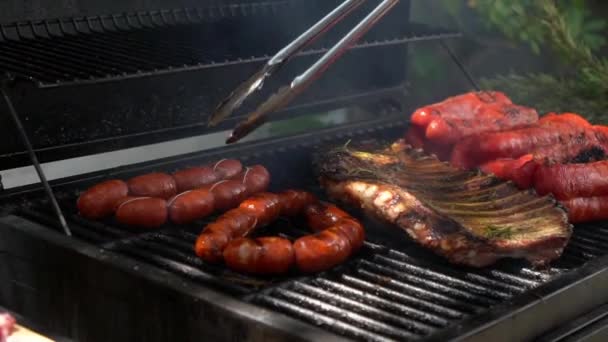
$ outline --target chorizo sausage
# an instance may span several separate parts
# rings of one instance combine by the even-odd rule
[[[608,219],[608,196],[596,196],[592,197],[577,197],[560,202],[568,209],[568,218],[571,223],[579,223],[600,220],[604,220]]]
[[[177,188],[177,192],[179,193],[197,188],[214,183],[220,180],[234,177],[242,171],[242,165],[239,160],[231,159],[222,159],[209,166],[197,167],[193,167],[177,171],[173,173]]]
[[[175,180],[177,191],[179,193],[201,187],[205,185],[211,184],[220,180],[219,175],[213,171],[213,167],[193,167],[174,172],[173,177]]]
[[[278,194],[262,193],[243,202],[239,207],[229,212],[248,212],[257,219],[247,231],[241,230],[235,235],[236,229],[228,226],[226,220],[219,220],[207,226],[195,244],[195,250],[197,255],[207,261],[219,262],[222,257],[228,267],[237,271],[256,274],[283,274],[295,265],[300,271],[308,273],[326,270],[343,262],[362,246],[365,236],[363,228],[355,219],[335,206],[322,204],[311,194],[303,191],[289,190]],[[311,229],[317,233],[299,238],[292,244],[289,240],[280,237],[246,238],[244,237],[253,230],[274,221],[279,215],[296,215],[304,213]],[[217,252],[223,248],[222,256]]]
[[[529,127],[499,132],[484,133],[467,137],[454,145],[450,162],[453,166],[465,169],[470,169],[489,161],[502,158],[517,158],[532,151],[541,147],[563,142],[568,141],[585,131],[588,127],[573,125],[556,120]]]
[[[282,206],[281,211],[281,215],[288,216],[295,216],[301,213],[310,205],[318,201],[316,197],[311,193],[306,191],[292,190],[288,190],[278,193]]]
[[[291,241],[287,239],[279,237],[261,237],[254,239],[240,238],[234,240],[227,245],[223,252],[223,257],[227,266],[232,269],[242,273],[263,274],[282,274],[287,272],[294,263],[294,249]]]
[[[214,203],[216,211],[223,211],[237,207],[247,196],[248,193],[247,188],[242,182],[234,180],[223,180],[205,188],[214,195]]]
[[[305,273],[311,273],[318,272],[329,269],[345,261],[349,256],[352,250],[349,239],[343,231],[336,226],[332,226],[316,234],[302,237],[294,242],[295,261],[298,269]]]
[[[516,159],[498,159],[481,165],[480,170],[486,173],[490,173],[503,180],[511,180],[521,189],[527,189],[531,187],[533,183],[533,178],[538,165],[531,154],[528,154]]]
[[[247,190],[247,196],[255,193],[262,192],[267,190],[270,182],[270,174],[266,168],[261,165],[255,165],[251,167],[248,167],[242,172],[234,177],[233,179],[242,182],[246,186]]]
[[[205,261],[213,263],[223,260],[222,253],[230,241],[236,238],[245,236],[256,228],[261,227],[275,220],[284,209],[290,213],[304,206],[304,202],[311,199],[316,200],[311,194],[304,194],[298,191],[286,191],[280,194],[266,193],[260,193],[253,196],[242,202],[238,208],[232,209],[223,214],[214,222],[206,226],[197,239],[195,246],[195,254]],[[287,200],[293,201],[290,203],[286,203]]]
[[[343,262],[363,245],[365,238],[364,230],[360,223],[345,212],[333,205],[311,205],[306,210],[306,214],[307,220],[312,229],[320,232],[315,234],[302,237],[294,242],[295,261],[299,270],[306,273],[317,272],[329,269]]]
[[[538,167],[534,176],[534,186],[537,192],[542,195],[552,193],[558,200],[562,200],[581,197],[603,196],[608,195],[608,161],[600,161],[596,162],[583,164],[567,164],[543,165]]]
[[[186,224],[209,215],[214,211],[215,207],[214,195],[209,190],[203,189],[194,189],[179,194],[170,199],[167,204],[169,211],[170,220],[174,223],[179,224]]]
[[[218,179],[226,179],[231,178],[237,175],[242,172],[243,168],[242,164],[239,160],[233,159],[223,159],[216,162],[213,166],[213,171],[218,177]]]
[[[340,220],[351,216],[336,206],[332,205],[324,205],[317,203],[309,205],[305,209],[304,214],[306,218],[308,227],[315,232],[319,232],[328,227],[335,225]]]
[[[155,228],[159,227],[165,223],[168,216],[167,203],[164,199],[153,197],[125,197],[120,202],[116,210],[116,220],[122,224],[130,226],[149,228]]]
[[[416,125],[426,128],[432,120],[441,117],[452,119],[470,119],[476,117],[476,111],[479,107],[506,104],[511,104],[512,102],[504,93],[495,91],[485,91],[483,92],[470,92],[456,96],[449,97],[440,102],[423,107],[418,109],[412,114],[411,121]]]
[[[171,175],[163,173],[150,173],[130,178],[127,183],[129,187],[129,193],[131,196],[144,197],[157,197],[165,199],[171,198],[172,196],[176,195],[177,191],[175,180]]]
[[[119,200],[120,200],[128,195],[128,184],[121,180],[108,180],[95,185],[88,189],[80,195],[77,201],[77,206],[80,213],[83,217],[90,219],[100,219],[112,215],[115,210]]]
[[[278,218],[281,212],[282,206],[279,195],[265,192],[266,193],[259,193],[248,198],[239,205],[239,209],[241,209],[253,213],[257,220],[257,226],[264,226],[272,222]]]
[[[245,210],[239,208],[235,208],[223,214],[214,222],[206,226],[203,231],[198,237],[195,243],[195,254],[200,258],[207,262],[214,263],[220,262],[223,258],[222,253],[229,242],[233,239],[244,236],[256,227],[257,223],[257,218],[253,212]]]

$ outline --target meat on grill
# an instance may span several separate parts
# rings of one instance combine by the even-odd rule
[[[167,200],[158,197],[128,196],[119,201],[115,216],[117,221],[128,226],[150,228],[155,228],[164,224],[168,219],[177,224],[186,224],[205,217],[214,212],[222,212],[236,207],[248,196],[267,190],[271,176],[262,165],[255,165],[228,179],[218,181],[213,184],[180,193]]]
[[[563,205],[568,209],[568,214],[570,222],[575,223],[592,221],[593,220],[604,220],[608,219],[608,195],[603,196],[577,197],[562,201]]]
[[[540,197],[530,191],[522,191],[511,185],[494,177],[470,171],[460,171],[398,141],[388,149],[367,148],[363,149],[338,148],[317,156],[316,163],[321,183],[331,197],[359,206],[369,213],[401,228],[418,243],[445,257],[453,263],[477,267],[487,266],[504,257],[525,258],[535,265],[544,265],[560,256],[572,233],[565,211],[549,196]]]
[[[236,208],[227,212],[214,222],[206,226],[197,239],[194,249],[199,257],[208,262],[218,262],[223,260],[229,268],[245,273],[262,274],[280,274],[288,272],[293,267],[302,272],[309,273],[327,270],[343,262],[360,248],[363,243],[365,236],[362,225],[345,212],[332,205],[320,203],[314,195],[305,191],[288,190],[280,193],[262,193],[247,199]],[[251,232],[272,222],[280,216],[294,216],[304,215],[314,233],[299,238],[293,242],[281,236],[250,238],[246,236]]]
[[[412,115],[411,119],[412,125],[411,129],[417,131],[415,134],[407,134],[411,137],[422,137],[428,142],[435,146],[447,147],[465,137],[475,134],[522,127],[535,123],[538,119],[538,114],[534,109],[514,104],[503,92],[472,92],[448,98],[443,101],[417,109]],[[437,147],[435,152],[443,151]],[[415,145],[414,140],[409,142]]]
[[[77,202],[78,211],[83,217],[96,220],[113,215],[119,202],[124,202],[125,196],[138,197],[158,197],[164,199],[168,199],[178,194],[210,184],[215,183],[220,180],[229,178],[238,177],[242,170],[242,165],[240,161],[232,159],[224,159],[207,166],[189,168],[176,171],[172,175],[158,172],[135,176],[126,182],[121,180],[108,180],[92,186],[80,195]]]
[[[550,115],[543,117],[533,126],[517,129],[483,133],[470,136],[455,144],[452,151],[451,162],[453,166],[465,169],[470,169],[496,159],[505,158],[517,158],[543,147],[559,144],[565,144],[583,135],[590,129],[590,125],[579,124],[581,120],[587,122],[576,114],[562,114],[565,115]]]
[[[555,114],[551,113],[541,118],[538,123],[525,128],[498,132],[484,133],[468,137],[455,145],[452,152],[451,163],[455,166],[466,169],[472,169],[476,167],[485,172],[506,180],[511,180],[521,189],[533,188],[541,195],[552,194],[568,208],[571,222],[580,222],[597,220],[605,217],[601,210],[605,205],[599,201],[608,198],[608,129],[604,126],[593,126],[585,119],[574,113]]]
[[[518,158],[503,158],[490,161],[478,166],[482,171],[493,174],[502,179],[506,179],[514,181],[516,185],[523,189],[534,186],[535,173],[539,170],[559,164],[575,164],[584,165],[587,163],[604,160],[608,154],[608,144],[599,140],[593,135],[589,135],[589,132],[583,132],[574,139],[564,143],[550,145],[534,149],[528,153]],[[549,192],[544,190],[543,194]],[[594,166],[588,166],[587,168],[591,168]],[[550,182],[553,180],[545,180]]]

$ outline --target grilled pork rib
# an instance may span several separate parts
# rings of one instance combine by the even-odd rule
[[[331,197],[362,207],[365,211],[404,230],[413,239],[423,246],[446,258],[452,263],[478,267],[487,266],[504,257],[524,258],[537,266],[545,265],[560,256],[572,233],[572,226],[568,223],[566,213],[551,196],[539,197],[532,191],[519,191],[512,183],[499,180],[495,177],[470,171],[460,171],[399,141],[387,149],[363,149],[341,148],[332,150],[317,157],[316,163],[322,185]]]

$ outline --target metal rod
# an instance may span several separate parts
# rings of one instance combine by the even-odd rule
[[[290,85],[280,88],[278,92],[272,95],[263,103],[243,122],[238,125],[227,140],[226,143],[233,143],[241,139],[265,122],[268,114],[281,108],[292,100],[318,78],[338,59],[370,29],[400,1],[398,0],[383,0],[380,4],[349,32],[335,45],[330,49],[315,63],[303,73],[295,78]]]
[[[273,56],[264,66],[264,67],[239,86],[227,97],[218,105],[215,111],[209,120],[209,126],[214,126],[227,117],[243,103],[247,97],[262,86],[265,79],[269,76],[294,55],[303,48],[313,42],[323,34],[355,9],[367,0],[346,0],[323,18]]]
[[[481,89],[472,76],[461,61],[453,52],[443,39],[440,39],[439,42],[441,45],[443,47],[454,62],[459,68],[467,79],[469,81],[476,91],[480,91]]]
[[[54,194],[52,189],[49,184],[37,158],[26,132],[9,96],[4,87],[0,87],[0,90],[8,108],[10,114],[15,124],[28,151],[31,160],[41,181],[54,210],[66,235],[71,236],[72,234],[68,226],[64,216]]]

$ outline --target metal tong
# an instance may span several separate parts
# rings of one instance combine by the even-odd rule
[[[268,115],[285,106],[317,79],[338,59],[397,4],[400,0],[383,0],[380,4],[308,69],[298,76],[288,85],[282,87],[259,106],[243,121],[237,125],[226,142],[228,144],[236,142],[246,136],[265,122]],[[291,57],[321,36],[340,21],[366,1],[364,0],[345,0],[344,2],[285,47],[272,57],[261,69],[235,89],[232,93],[219,104],[209,121],[209,126],[214,126],[227,117],[235,110],[255,91],[261,88],[265,79],[287,62]]]

